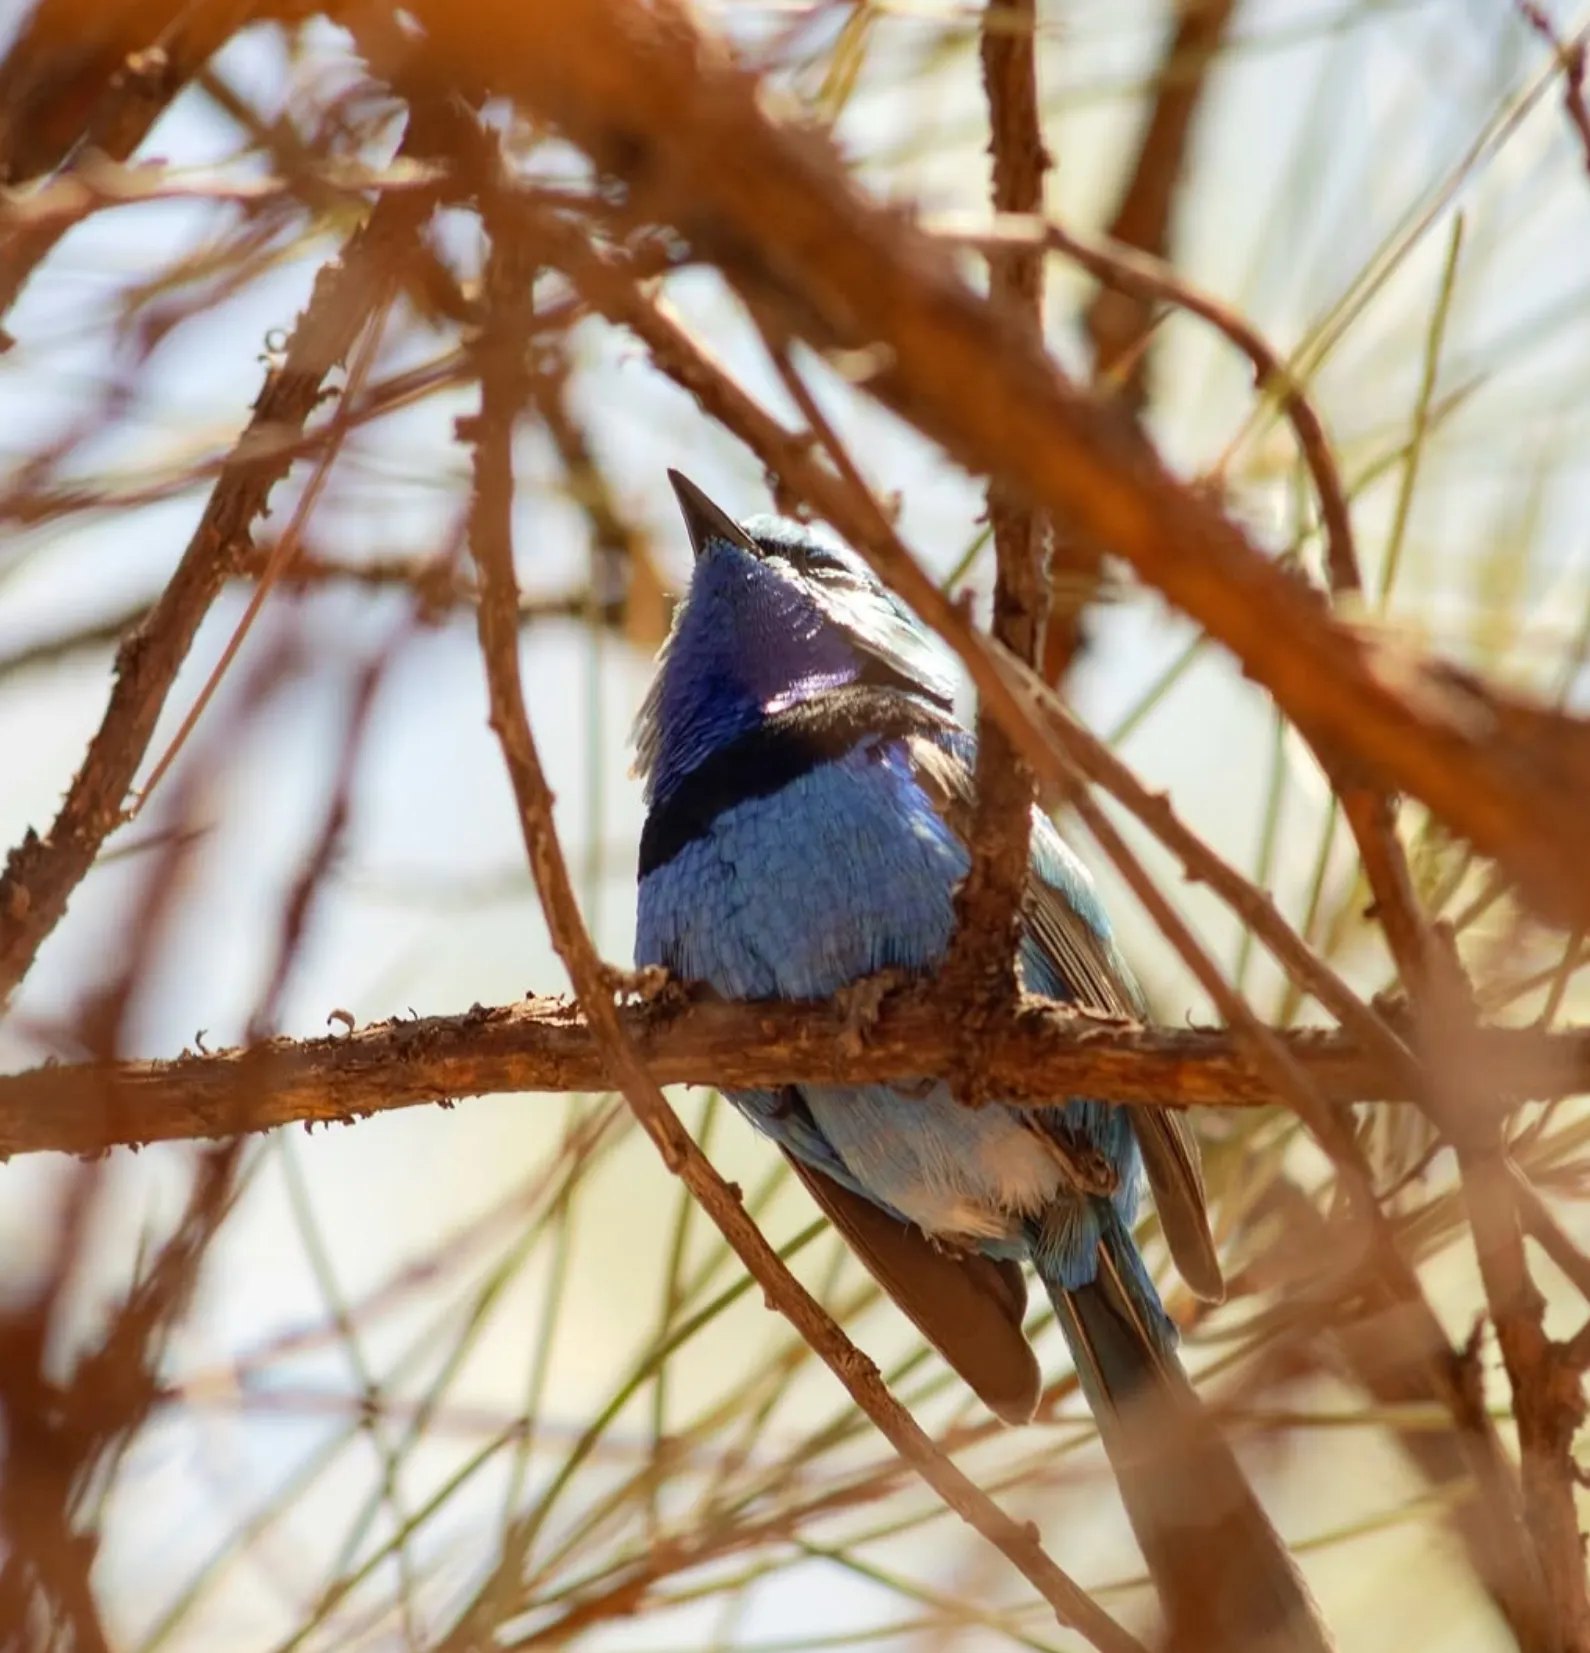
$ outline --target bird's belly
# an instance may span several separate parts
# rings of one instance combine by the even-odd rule
[[[939,1238],[978,1241],[1018,1240],[1026,1221],[1052,1203],[1062,1190],[1063,1168],[1057,1150],[1014,1112],[995,1106],[974,1110],[960,1106],[941,1082],[922,1098],[908,1097],[881,1086],[860,1088],[802,1087],[806,1103],[817,1126],[859,1182],[926,1232]]]

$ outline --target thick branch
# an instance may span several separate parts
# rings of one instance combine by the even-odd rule
[[[235,0],[222,4],[192,5],[180,0],[127,0],[109,7],[100,0],[41,0],[0,69],[0,183],[16,184],[48,174],[82,148],[117,162],[130,157],[199,67],[237,31],[262,17],[293,21],[314,7],[294,0]],[[0,317],[6,313],[28,279],[70,224],[46,218],[20,227],[0,239]]]
[[[1543,712],[1327,614],[1208,501],[1170,475],[1135,431],[1065,381],[1038,345],[965,285],[950,255],[904,219],[860,194],[830,142],[814,131],[777,126],[748,75],[676,5],[641,6],[629,0],[504,8],[483,0],[416,0],[432,72],[488,78],[558,124],[605,168],[628,180],[636,207],[674,224],[759,306],[781,308],[791,329],[820,348],[867,349],[880,366],[866,387],[978,474],[998,475],[1131,562],[1139,574],[1231,650],[1313,742],[1353,754],[1383,787],[1407,790],[1507,867],[1539,910],[1556,919],[1590,924],[1590,867],[1582,853],[1584,802],[1590,791],[1590,731],[1574,719]]]
[[[496,1093],[602,1091],[618,1077],[579,1012],[562,1001],[540,997],[515,1006],[376,1024],[359,1032],[148,1063],[53,1064],[0,1078],[0,1156],[46,1151],[91,1154],[112,1146],[224,1136],[295,1123],[347,1123],[383,1111]],[[930,991],[889,995],[864,1030],[843,1007],[790,1003],[678,1003],[670,997],[619,1012],[624,1030],[657,1083],[774,1088],[786,1083],[880,1082],[946,1070],[958,1047],[958,1035]],[[1029,999],[989,1029],[982,1054],[990,1087],[1011,1104],[1036,1104],[1077,1093],[1121,1103],[1249,1108],[1284,1105],[1278,1092],[1256,1073],[1229,1032],[1139,1028]],[[1590,1031],[1497,1030],[1477,1035],[1476,1053],[1500,1094],[1514,1103],[1590,1092]],[[1339,1034],[1296,1032],[1278,1036],[1319,1093],[1334,1103],[1410,1099],[1407,1085]]]

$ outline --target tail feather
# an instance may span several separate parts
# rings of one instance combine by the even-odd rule
[[[1201,1406],[1174,1352],[1171,1334],[1157,1303],[1146,1304],[1130,1260],[1118,1256],[1131,1238],[1106,1231],[1098,1247],[1098,1271],[1091,1284],[1068,1287],[1039,1259],[1038,1264],[1121,1490],[1123,1502],[1163,1604],[1168,1626],[1167,1647],[1186,1653],[1329,1653],[1335,1646],[1305,1581],[1256,1498],[1217,1425]]]

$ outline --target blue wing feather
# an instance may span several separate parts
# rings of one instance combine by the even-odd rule
[[[812,770],[772,796],[751,799],[722,811],[709,832],[641,881],[637,956],[736,998],[819,998],[884,967],[929,971],[944,957],[954,926],[954,892],[970,862],[952,810],[924,783],[918,753],[904,740],[864,741],[838,762]],[[963,1109],[941,1083],[918,1097],[887,1087],[800,1087],[797,1107],[778,1092],[730,1093],[753,1124],[797,1157],[893,1212],[1001,1258],[1031,1253],[1031,1221],[1060,1199],[1073,1205],[1061,1154],[1043,1144],[1050,1135],[1082,1138],[1118,1170],[1114,1214],[1128,1228],[1136,1212],[1141,1171],[1130,1119],[1124,1110],[1080,1098],[1045,1110]],[[1064,1000],[1076,996],[1064,959],[1072,954],[1106,976],[1119,959],[1088,875],[1041,816],[1034,831],[1034,872],[1053,898],[1027,927],[1021,960],[1029,988]],[[1067,1250],[1066,1278],[1091,1278],[1101,1225],[1079,1206],[1075,1223],[1054,1228],[1047,1245]],[[969,788],[969,735],[950,739],[933,777],[939,787]]]

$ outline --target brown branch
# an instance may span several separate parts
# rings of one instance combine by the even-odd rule
[[[368,591],[405,590],[415,593],[430,620],[446,611],[473,612],[477,597],[471,584],[455,579],[442,560],[395,557],[349,562],[301,551],[276,582],[279,590],[300,591],[346,585]],[[0,680],[112,646],[147,619],[155,603],[141,602],[91,624],[25,644],[0,655]],[[519,609],[521,625],[527,626],[550,620],[583,620],[595,613],[604,623],[617,625],[623,616],[598,592],[578,588],[563,595],[523,598]],[[263,566],[269,546],[257,541],[239,578],[253,578],[254,567]]]
[[[617,1072],[578,1011],[557,999],[535,998],[515,1006],[375,1024],[359,1032],[144,1063],[52,1063],[0,1078],[0,1158],[43,1151],[93,1155],[113,1146],[219,1137],[295,1124],[348,1123],[382,1112],[486,1094],[596,1092],[614,1088]],[[746,1089],[795,1084],[880,1083],[944,1071],[958,1049],[956,1032],[931,988],[888,993],[864,1028],[848,1008],[821,1004],[680,1002],[673,993],[619,1012],[625,1035],[661,1085],[697,1084]],[[1028,998],[991,1029],[983,1055],[990,1085],[1011,1105],[1048,1105],[1061,1094],[1143,1106],[1214,1106],[1239,1109],[1286,1106],[1285,1095],[1255,1069],[1230,1031],[1144,1028]],[[1478,1035],[1472,1054],[1499,1106],[1590,1093],[1590,1030],[1490,1029]],[[1408,1079],[1338,1033],[1275,1031],[1293,1062],[1331,1105],[1414,1100]]]
[[[592,609],[639,647],[657,648],[668,632],[669,604],[644,531],[627,517],[586,433],[571,405],[567,387],[573,368],[561,349],[548,351],[531,383],[536,409],[559,457],[569,495],[585,516],[590,536]]]
[[[1131,563],[1140,575],[1234,653],[1313,742],[1352,754],[1383,789],[1406,789],[1511,871],[1529,901],[1555,921],[1590,923],[1590,867],[1582,853],[1583,813],[1590,786],[1590,731],[1574,719],[1540,710],[1389,641],[1375,640],[1328,614],[1197,491],[1173,479],[1138,434],[1064,381],[1042,351],[965,285],[949,254],[899,215],[864,199],[824,135],[777,125],[749,75],[677,5],[594,0],[577,7],[500,7],[483,0],[419,0],[412,9],[426,26],[425,66],[432,75],[490,80],[557,124],[603,168],[628,180],[635,208],[674,224],[756,304],[782,310],[792,331],[819,347],[868,351],[878,370],[864,386],[975,473],[1000,476]]]
[[[205,614],[249,547],[250,527],[290,464],[286,456],[257,457],[250,443],[283,427],[299,433],[319,400],[326,376],[345,355],[365,322],[369,298],[431,210],[430,198],[408,195],[381,202],[352,240],[343,259],[324,268],[290,340],[282,364],[271,372],[169,584],[148,617],[118,650],[110,703],[47,837],[30,833],[10,853],[0,885],[0,1005],[11,996],[109,835],[121,821],[125,801],[173,682]]]
[[[180,0],[138,0],[107,6],[100,0],[40,0],[0,69],[0,183],[16,184],[48,174],[83,148],[120,163],[135,151],[191,77],[234,33],[252,21],[272,17],[288,21],[319,8],[290,0],[242,0],[196,5]],[[0,318],[5,315],[29,278],[70,225],[46,219],[0,239]]]
[[[486,282],[491,313],[503,333],[488,325],[481,343],[481,415],[474,431],[476,466],[471,542],[483,588],[478,620],[492,717],[515,794],[526,851],[551,936],[619,1087],[667,1167],[678,1175],[768,1296],[831,1370],[887,1440],[958,1515],[999,1549],[1050,1604],[1060,1622],[1074,1627],[1105,1653],[1143,1653],[1139,1644],[1066,1575],[1045,1552],[1032,1528],[1007,1515],[945,1456],[889,1391],[877,1369],[793,1276],[744,1209],[736,1190],[722,1179],[685,1130],[628,1036],[614,1001],[614,975],[603,966],[585,929],[554,826],[552,800],[525,711],[518,656],[517,595],[511,536],[513,422],[528,397],[522,323],[530,308],[531,272],[506,244],[501,223],[488,211],[487,223],[495,238]]]
[[[91,1575],[97,1557],[99,1524],[90,1517],[96,1496],[114,1477],[116,1463],[138,1436],[164,1394],[162,1366],[167,1339],[187,1310],[209,1242],[230,1206],[240,1149],[233,1143],[201,1155],[186,1208],[173,1234],[140,1271],[120,1301],[105,1305],[100,1335],[85,1345],[71,1309],[83,1290],[85,1235],[104,1182],[95,1168],[83,1168],[70,1184],[57,1244],[40,1288],[0,1313],[0,1419],[4,1441],[0,1493],[0,1635],[7,1650],[71,1646],[78,1653],[109,1653]]]
[[[95,162],[78,167],[49,184],[22,194],[0,193],[0,235],[25,235],[46,226],[61,234],[92,215],[113,208],[174,201],[222,203],[254,207],[302,192],[304,185],[298,179],[277,177],[194,176],[189,169],[174,169],[155,164],[126,166]],[[360,204],[367,196],[432,191],[441,177],[436,166],[401,160],[382,168],[337,162],[322,162],[314,172],[315,187],[343,207]]]
[[[1402,1038],[1372,1006],[1365,1003],[1284,918],[1270,895],[1227,862],[1180,820],[1168,796],[1151,792],[1107,746],[1083,726],[1030,671],[1018,675],[1032,693],[1043,718],[1060,741],[1078,774],[1107,791],[1130,811],[1180,860],[1190,882],[1201,882],[1217,894],[1266,947],[1296,985],[1316,999],[1367,1052],[1416,1091],[1419,1083],[1413,1058]]]
[[[1028,877],[1033,777],[990,707],[980,707],[977,726],[976,811],[967,839],[971,865],[956,894],[956,928],[942,972],[946,995],[960,1005],[966,1053],[953,1071],[959,1093],[977,1095],[977,1051],[984,1022],[1019,993],[1017,961],[1022,903]],[[989,109],[992,205],[997,213],[1041,213],[1044,175],[1052,163],[1046,151],[1040,119],[1035,42],[1036,0],[985,0],[980,52],[984,90]],[[1041,651],[1048,599],[1046,556],[1050,536],[1046,518],[997,476],[988,482],[985,501],[997,559],[991,633],[1020,660],[1032,663]],[[1000,248],[988,258],[990,303],[1037,341],[1043,337],[1044,260],[1040,249]]]

